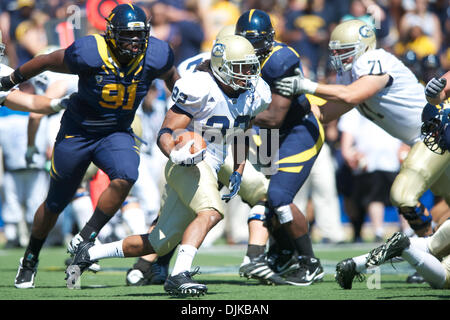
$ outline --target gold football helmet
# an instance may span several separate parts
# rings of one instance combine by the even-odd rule
[[[235,34],[235,25],[226,25],[228,26],[224,26],[218,33],[215,40],[216,42],[220,39],[226,36],[233,35]]]
[[[217,40],[212,49],[211,54],[211,68],[214,75],[219,81],[231,87],[235,90],[243,89],[247,90],[255,86],[260,74],[260,65],[252,44],[244,37],[236,35],[229,35]]]
[[[374,29],[361,20],[353,19],[355,20],[349,20],[337,25],[330,35],[329,48],[331,52],[330,56],[332,65],[335,70],[341,73],[346,71],[351,70],[353,63],[365,52],[376,48],[376,38]]]

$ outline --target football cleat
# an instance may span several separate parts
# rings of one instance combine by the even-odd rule
[[[131,268],[127,271],[126,284],[130,286],[137,286],[159,284],[164,284],[168,276],[169,264],[159,264],[158,260],[150,264],[150,267],[146,270],[141,269],[143,268],[136,267],[136,264]]]
[[[174,276],[169,276],[166,280],[164,284],[164,290],[171,295],[182,296],[198,296],[203,295],[207,293],[207,289],[206,285],[198,283],[192,280],[192,276],[198,273],[199,268],[198,267],[192,272],[186,271],[181,273]]]
[[[367,257],[366,267],[369,268],[374,266],[378,266],[382,264],[386,261],[396,257],[400,256],[404,249],[408,248],[410,244],[410,240],[404,233],[400,232],[396,232],[385,243],[378,247],[370,251]]]
[[[270,267],[274,272],[280,276],[282,276],[286,274],[299,268],[298,259],[294,256],[292,252],[288,250],[283,250],[278,253],[269,254],[267,259]]]
[[[22,257],[19,262],[19,267],[15,279],[15,284],[14,282],[15,287],[21,289],[34,288],[34,281],[37,273],[38,261],[26,260]]]
[[[77,248],[72,262],[66,269],[66,283],[68,288],[72,289],[76,287],[78,279],[80,278],[82,273],[92,265],[98,261],[91,261],[88,251],[93,245],[94,247],[94,242],[87,241],[79,244]]]
[[[356,265],[353,259],[349,258],[341,261],[336,266],[335,280],[339,284],[341,288],[346,289],[351,289],[353,280],[356,276],[359,281],[363,281],[365,275],[359,274],[361,273],[356,272]]]
[[[320,260],[316,258],[307,256],[299,256],[298,261],[299,265],[298,269],[286,274],[285,278],[287,283],[292,285],[299,286],[308,286],[315,282],[321,281],[324,276],[324,271],[320,263]]]
[[[101,270],[101,266],[99,264],[95,263],[94,263],[90,266],[89,266],[88,270],[93,272],[95,273]],[[64,263],[65,263],[66,267],[72,264],[73,258],[71,257],[69,258],[67,258]]]
[[[239,274],[241,277],[245,277],[249,279],[256,279],[265,284],[274,285],[282,285],[287,283],[283,278],[278,275],[270,268],[265,254],[261,254],[261,255],[251,260],[248,256],[244,256],[244,260],[239,269]]]
[[[406,282],[409,283],[419,283],[417,284],[425,283],[425,279],[417,272],[415,272],[407,277]]]
[[[84,240],[79,233],[73,237],[67,246],[67,252],[72,256],[74,255],[78,247]]]

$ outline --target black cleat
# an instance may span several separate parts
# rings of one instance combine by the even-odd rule
[[[38,261],[29,260],[25,260],[22,257],[19,262],[19,267],[16,275],[14,284],[16,288],[23,289],[34,288],[34,281],[37,273]]]
[[[370,251],[367,257],[366,267],[369,268],[369,267],[378,266],[382,264],[386,261],[396,257],[400,256],[404,249],[408,248],[410,244],[410,240],[404,233],[400,232],[395,232],[386,242],[386,243]]]
[[[346,289],[351,289],[353,280],[356,276],[359,281],[363,281],[364,276],[356,271],[356,266],[354,260],[350,258],[340,261],[336,266],[335,280],[339,284],[341,288]]]
[[[425,279],[417,272],[415,272],[407,277],[406,282],[411,284],[416,283],[418,284],[425,283]]]
[[[285,278],[287,283],[292,285],[301,286],[308,286],[315,282],[322,281],[325,274],[319,259],[307,256],[299,256],[298,262],[300,267],[298,269],[287,274]]]
[[[92,264],[98,261],[91,261],[88,251],[93,245],[94,247],[94,242],[90,241],[86,241],[79,244],[75,251],[72,263],[66,268],[66,274],[67,286],[70,290],[77,286],[77,282],[81,276],[82,273],[89,268]]]
[[[197,296],[204,295],[207,291],[206,285],[198,283],[192,280],[192,276],[198,273],[199,268],[198,267],[192,272],[186,271],[181,273],[174,276],[169,276],[166,280],[164,284],[164,290],[171,295],[180,296]]]
[[[269,265],[265,254],[262,254],[256,258],[251,259],[247,256],[244,257],[244,261],[241,265],[239,269],[239,274],[241,277],[245,277],[249,279],[256,279],[265,284],[274,285],[282,285],[286,284],[286,281],[272,270]]]
[[[283,250],[278,253],[269,254],[267,259],[269,266],[277,275],[282,276],[286,274],[299,268],[298,259],[291,251],[287,250]]]
[[[132,268],[127,271],[126,282],[127,285],[132,286],[155,285],[164,284],[168,276],[169,264],[160,264],[157,259],[154,263],[149,263],[149,267],[141,268],[144,266],[138,266],[136,263]]]

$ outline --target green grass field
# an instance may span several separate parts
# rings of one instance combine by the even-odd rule
[[[409,284],[405,281],[407,276],[414,271],[406,262],[395,264],[395,269],[389,264],[382,266],[380,273],[367,273],[365,282],[355,282],[352,290],[342,290],[334,280],[334,269],[337,262],[344,258],[362,254],[376,245],[365,243],[355,247],[355,245],[315,245],[315,251],[325,269],[326,275],[323,281],[307,287],[285,286],[270,286],[262,285],[257,281],[239,277],[238,269],[245,252],[245,246],[215,246],[199,250],[192,266],[200,266],[200,273],[194,278],[208,285],[208,294],[201,297],[184,298],[190,300],[338,300],[450,300],[449,290],[433,290],[426,284]],[[23,249],[0,250],[0,300],[169,300],[178,299],[169,296],[165,293],[162,286],[129,287],[125,285],[125,272],[134,263],[134,259],[109,259],[101,261],[102,271],[95,274],[91,272],[84,273],[81,280],[81,289],[70,290],[66,288],[64,260],[67,256],[65,249],[61,248],[44,248],[41,253],[39,269],[35,282],[36,288],[25,290],[14,289],[13,283],[17,270],[19,258],[23,255]],[[379,288],[367,289],[377,283],[379,283]]]

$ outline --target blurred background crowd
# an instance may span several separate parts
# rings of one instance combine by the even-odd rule
[[[450,68],[450,15],[449,0],[199,0],[148,0],[130,2],[140,5],[151,18],[151,35],[168,42],[174,51],[176,64],[203,51],[209,51],[216,35],[224,26],[234,24],[242,13],[252,8],[264,10],[270,14],[275,31],[275,39],[289,45],[299,53],[307,76],[317,82],[334,83],[335,75],[328,61],[328,42],[330,33],[337,24],[348,19],[362,19],[376,29],[377,45],[399,57],[423,83]],[[390,136],[354,111],[326,126],[326,143],[308,180],[295,200],[311,222],[312,237],[315,242],[380,241],[392,233],[389,228],[412,232],[389,202],[389,189],[409,148]],[[104,18],[116,4],[130,1],[109,0],[0,0],[0,28],[6,48],[3,63],[16,68],[38,54],[56,48],[65,48],[78,38],[88,34],[105,32]],[[45,158],[44,165],[32,167],[11,162],[7,154],[12,149],[25,157],[28,115],[0,108],[0,148],[3,152],[0,180],[1,198],[0,243],[7,247],[24,246],[35,209],[46,195],[46,189],[41,186],[26,192],[6,188],[8,170],[25,174],[31,171],[47,171],[52,145],[59,123],[50,119],[41,125],[38,134],[43,135],[39,153]],[[143,136],[151,146],[143,149],[142,154],[150,159],[147,175],[155,187],[141,197],[137,191],[133,199],[135,205],[127,207],[144,216],[146,227],[127,220],[126,207],[100,236],[103,241],[115,240],[129,233],[142,232],[157,214],[159,203],[159,189],[163,182],[161,174],[165,159],[154,146],[154,138],[169,104],[163,83],[156,82],[148,94],[138,115],[142,118]],[[220,240],[230,244],[247,242],[247,206],[237,198],[230,201],[225,219],[212,230],[205,241],[204,247]],[[61,245],[77,231],[77,220],[68,208],[60,217],[59,227],[55,229],[46,244]],[[422,199],[428,208],[441,202],[428,191]],[[23,90],[38,92],[38,80],[21,86]],[[12,210],[10,201],[15,202],[18,206]],[[101,179],[97,173],[93,179]],[[18,140],[24,143],[20,148]]]

